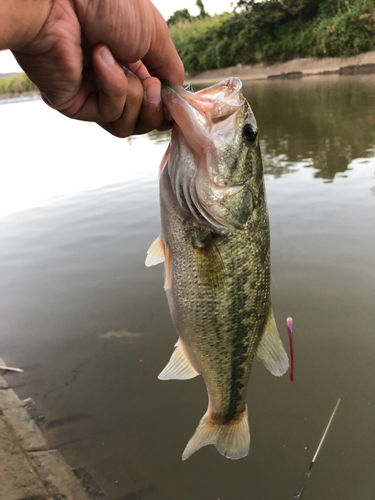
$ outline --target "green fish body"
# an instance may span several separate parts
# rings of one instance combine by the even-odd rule
[[[184,460],[204,445],[214,444],[221,454],[234,460],[248,455],[250,439],[247,414],[246,393],[254,356],[261,360],[273,374],[280,376],[288,369],[288,360],[277,331],[270,302],[270,243],[269,224],[263,177],[263,170],[256,121],[249,105],[240,92],[241,82],[236,78],[230,78],[214,86],[197,93],[189,92],[173,84],[164,84],[162,92],[164,104],[175,120],[169,151],[163,162],[160,179],[161,235],[150,247],[146,265],[152,265],[165,260],[165,287],[170,311],[179,339],[170,361],[160,375],[160,379],[186,379],[202,375],[206,384],[209,400],[208,409],[182,455]]]

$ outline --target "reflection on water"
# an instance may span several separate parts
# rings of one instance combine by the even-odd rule
[[[244,90],[258,120],[262,142],[272,239],[273,309],[286,345],[285,317],[294,317],[296,344],[296,380],[292,385],[286,377],[275,379],[258,364],[253,367],[248,396],[249,416],[252,439],[249,458],[239,461],[226,460],[208,446],[183,464],[181,454],[206,407],[206,391],[202,380],[160,382],[156,377],[170,357],[176,337],[169,315],[162,283],[162,267],[146,269],[143,262],[147,248],[159,232],[157,180],[158,165],[168,141],[168,132],[124,140],[113,138],[98,127],[61,118],[40,101],[0,106],[1,158],[0,210],[0,324],[1,355],[10,365],[23,367],[26,373],[6,375],[21,397],[32,397],[45,417],[44,430],[51,445],[60,449],[72,466],[85,466],[105,492],[108,499],[193,500],[270,500],[291,498],[311,458],[338,397],[343,399],[305,490],[303,500],[370,499],[375,497],[373,471],[375,442],[374,421],[375,388],[374,369],[375,225],[374,76],[313,78],[295,81],[253,83]]]
[[[54,202],[88,191],[130,182],[136,191],[140,183],[147,183],[157,181],[157,169],[155,165],[166,146],[161,144],[152,148],[148,147],[150,143],[148,137],[130,138],[123,140],[113,137],[94,124],[73,121],[65,117],[58,115],[41,101],[6,105],[0,108],[0,134],[2,141],[0,156],[2,164],[0,190],[0,216],[40,206],[47,206]]]
[[[248,98],[252,104],[261,129],[263,150],[266,156],[266,171],[275,175],[281,175],[284,168],[290,171],[293,163],[301,162],[314,168],[314,176],[329,180],[333,180],[336,174],[345,172],[352,161],[357,158],[374,157],[375,132],[374,121],[374,80],[366,78],[350,79],[337,76],[328,79],[316,78],[307,79],[302,83],[292,80],[287,86],[280,82],[273,82],[266,86],[260,84],[249,90]]]

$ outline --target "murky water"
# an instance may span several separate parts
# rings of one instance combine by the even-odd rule
[[[285,344],[287,344],[285,317],[294,317],[296,358],[295,383],[273,377],[259,363],[254,364],[248,394],[249,417],[252,439],[249,457],[239,461],[225,460],[212,446],[202,449],[186,462],[181,462],[181,453],[206,409],[207,398],[203,380],[159,382],[156,377],[170,357],[176,339],[163,290],[162,268],[144,268],[145,251],[159,233],[157,167],[168,140],[166,133],[124,140],[114,139],[98,127],[68,120],[48,109],[41,101],[0,105],[1,163],[0,218],[0,354],[9,365],[24,367],[25,373],[6,376],[21,397],[32,397],[43,416],[45,432],[51,446],[59,448],[72,466],[84,465],[104,491],[108,499],[125,500],[276,500],[290,499],[310,461],[338,398],[343,399],[302,496],[306,500],[372,500],[375,496],[375,371],[375,77],[333,77],[281,82],[259,82],[245,89],[259,123],[264,158],[272,240],[273,308]]]

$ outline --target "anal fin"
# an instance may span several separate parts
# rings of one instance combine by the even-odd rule
[[[262,362],[271,373],[276,376],[281,376],[286,372],[289,366],[289,362],[278,332],[273,313],[272,308],[270,308],[269,316],[256,352],[257,359]]]
[[[182,344],[179,339],[175,346],[175,349],[168,363],[164,369],[159,375],[158,378],[161,380],[165,380],[174,379],[183,380],[190,379],[195,377],[199,374],[192,365],[185,352],[183,348]]]

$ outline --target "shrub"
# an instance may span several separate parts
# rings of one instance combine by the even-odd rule
[[[11,77],[4,78],[0,78],[0,94],[11,94],[11,95],[29,91],[37,90],[36,86],[29,80],[25,73],[21,73],[21,74]]]
[[[260,2],[253,0],[240,0],[234,12],[202,19],[194,18],[189,21],[180,22],[170,28],[170,33],[188,74],[195,73],[199,71],[248,63],[269,62],[290,59],[296,57],[321,56],[345,56],[373,49],[375,45],[375,0],[264,0]]]

